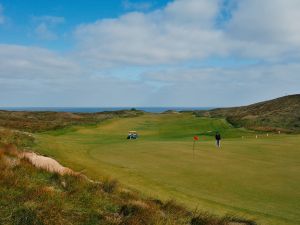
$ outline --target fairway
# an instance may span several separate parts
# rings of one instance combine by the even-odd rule
[[[287,224],[291,225],[300,224],[300,178],[299,174],[300,168],[300,135],[294,135],[262,134],[256,140],[255,133],[247,130],[234,128],[223,119],[217,119],[196,117],[191,114],[169,113],[171,114],[146,114],[142,116],[133,118],[119,118],[108,120],[98,125],[84,126],[77,126],[60,130],[36,134],[37,144],[36,151],[53,157],[65,165],[78,171],[82,171],[89,176],[96,179],[105,176],[109,176],[117,179],[125,185],[138,190],[147,196],[157,197],[163,199],[174,199],[192,209],[206,210],[218,214],[232,213],[254,219],[262,224],[281,225]],[[221,150],[216,149],[213,136],[216,131],[220,132],[223,138]],[[137,140],[125,140],[129,130],[136,130],[141,137]],[[199,135],[200,140],[196,144],[194,156],[192,149],[194,135]]]

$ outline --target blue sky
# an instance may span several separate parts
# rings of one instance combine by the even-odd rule
[[[72,37],[70,34],[79,24],[90,23],[100,19],[111,18],[116,18],[128,12],[137,10],[145,12],[163,7],[170,1],[166,0],[151,1],[147,2],[138,0],[131,1],[115,0],[104,1],[106,0],[91,0],[87,1],[81,0],[72,1],[68,0],[44,0],[38,1],[30,0],[26,1],[18,0],[0,0],[2,7],[5,7],[5,14],[9,15],[6,26],[0,29],[0,39],[1,43],[32,45],[50,48],[59,51],[64,51],[66,47],[69,48],[72,46]],[[45,16],[59,17],[64,18],[64,22],[54,27],[55,32],[62,36],[59,40],[45,41],[33,36],[32,31],[37,23],[34,19],[36,17],[42,17]]]
[[[52,0],[28,1],[14,0],[0,0],[0,83],[2,87],[0,91],[0,106],[180,106],[223,106],[242,105],[281,96],[300,92],[300,2],[296,0],[267,0],[263,1],[255,0],[152,0],[92,0],[88,1]]]

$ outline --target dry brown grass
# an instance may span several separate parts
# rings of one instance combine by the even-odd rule
[[[208,111],[196,111],[195,114],[199,116],[220,117],[226,118],[230,123],[238,127],[245,127],[249,129],[260,131],[279,131],[289,133],[293,132],[300,133],[300,94],[282,97],[272,100],[241,107],[225,108],[216,109]]]
[[[38,132],[52,130],[66,127],[71,125],[86,124],[93,124],[98,123],[107,119],[118,117],[133,117],[138,116],[143,114],[143,112],[135,110],[125,110],[112,112],[90,113],[78,113],[56,112],[26,112],[10,111],[6,111],[0,110],[0,127],[2,127],[24,131],[31,132]]]
[[[1,151],[2,149],[2,153],[11,156],[16,156],[14,157],[18,156],[19,152],[17,149],[17,147],[13,144],[4,144],[0,149]]]

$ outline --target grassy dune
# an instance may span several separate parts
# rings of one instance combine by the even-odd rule
[[[232,213],[252,218],[263,224],[279,225],[300,223],[299,206],[300,192],[299,163],[300,153],[298,145],[300,144],[300,135],[272,135],[268,137],[262,133],[259,139],[255,139],[255,133],[246,130],[234,128],[223,119],[218,119],[195,117],[190,114],[147,114],[142,116],[133,118],[117,118],[105,121],[101,125],[85,126],[77,126],[60,130],[36,134],[37,141],[36,150],[40,152],[54,157],[64,164],[77,170],[82,171],[93,178],[97,178],[109,175],[127,185],[140,191],[146,195],[166,199],[172,198],[192,208],[197,208],[219,214]],[[221,151],[214,147],[213,135],[217,129],[224,138]],[[137,130],[141,136],[139,140],[131,141],[125,140],[128,130]],[[192,146],[192,137],[196,134],[200,135],[200,140],[196,146],[195,157],[193,157]]]
[[[141,225],[147,224],[160,225],[216,224],[221,225],[229,225],[231,222],[242,221],[242,224],[255,225],[253,222],[234,217],[219,217],[207,214],[192,213],[172,201],[164,202],[154,199],[141,198],[138,193],[134,192],[122,187],[116,180],[105,179],[100,182],[96,183],[88,181],[84,177],[76,175],[60,175],[56,173],[50,173],[40,169],[35,168],[29,161],[19,157],[20,152],[12,146],[7,146],[0,149],[0,225],[63,225],[67,224],[76,225]]]
[[[250,105],[246,106],[229,108],[225,108],[215,109],[208,111],[195,111],[195,115],[203,115],[211,117],[220,117],[225,118],[237,127],[245,127],[252,130],[271,131],[277,131],[279,130],[291,133],[300,133],[300,93],[299,94],[286,96],[271,100]]]

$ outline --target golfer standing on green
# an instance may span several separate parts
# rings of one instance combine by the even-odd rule
[[[221,135],[217,132],[215,136],[216,141],[216,145],[219,149],[221,146]]]

